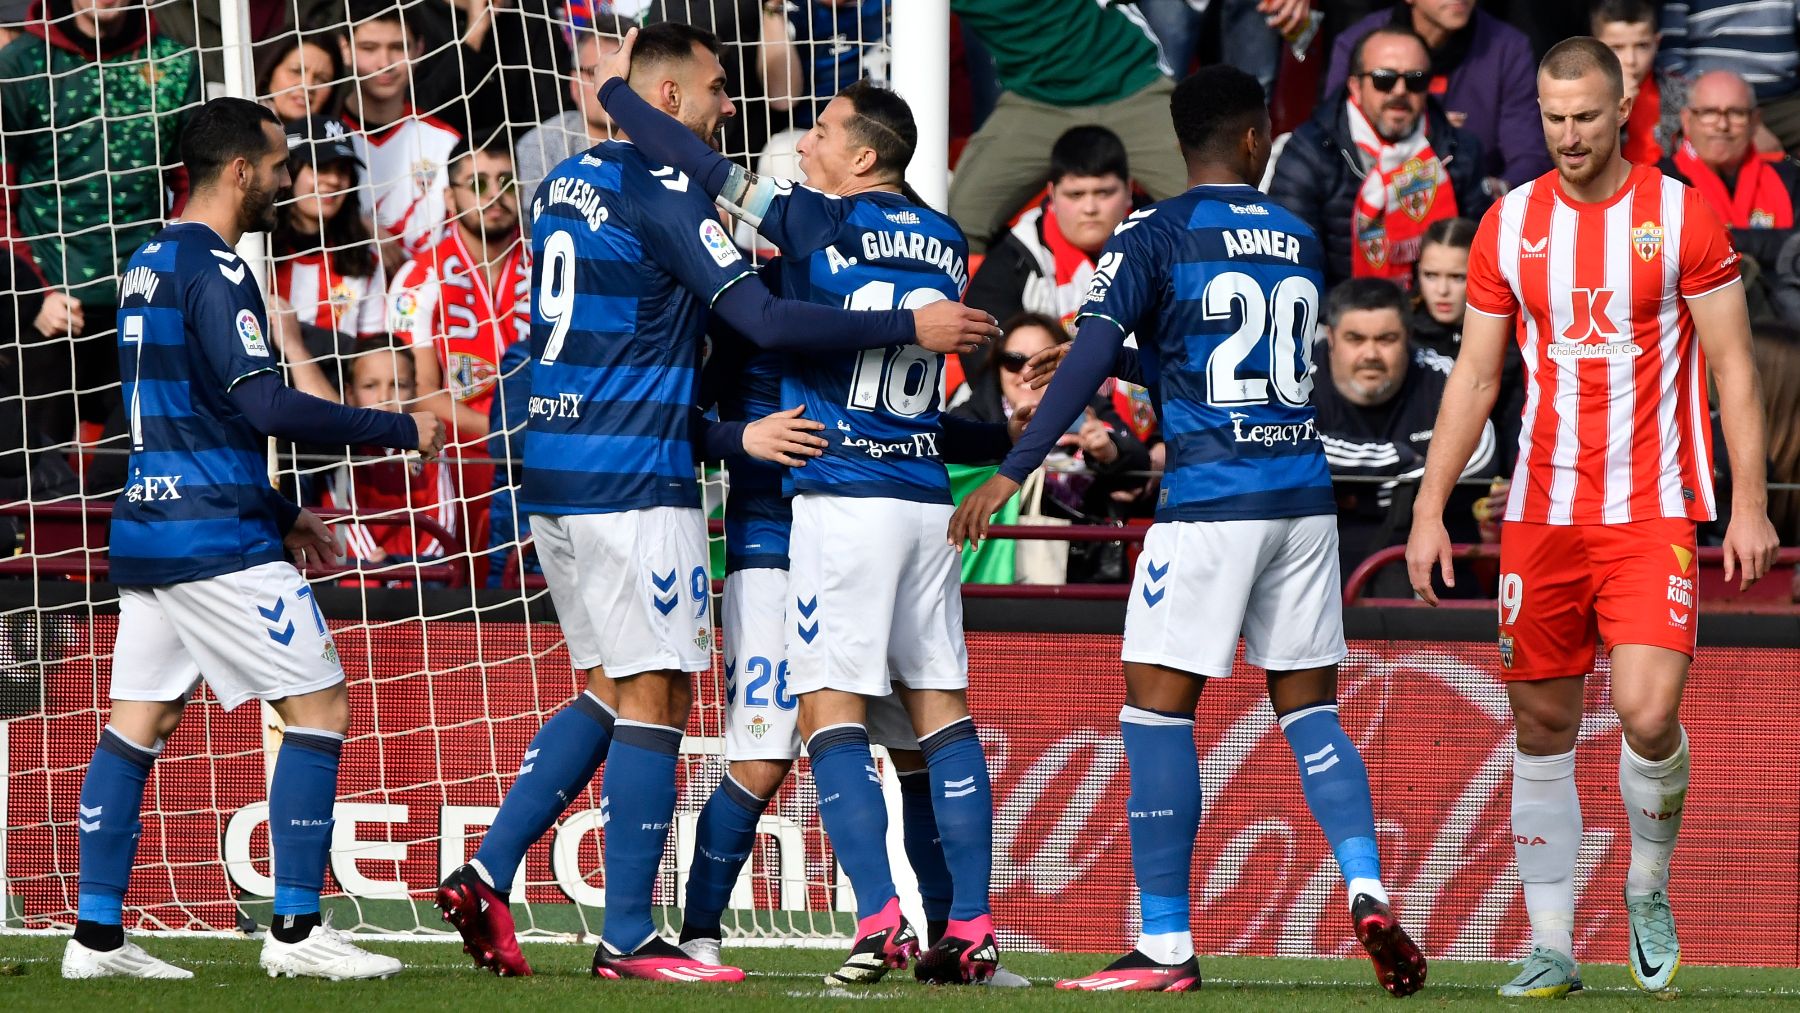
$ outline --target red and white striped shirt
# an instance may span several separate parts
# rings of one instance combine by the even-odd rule
[[[378,259],[373,277],[344,275],[338,271],[332,257],[320,249],[278,260],[274,290],[293,307],[302,323],[343,334],[352,338],[385,334],[387,290]]]
[[[459,132],[442,121],[408,107],[402,116],[389,125],[367,129],[346,113],[345,118],[352,143],[364,165],[358,180],[364,191],[361,207],[373,210],[373,217],[382,234],[400,237],[409,256],[417,256],[439,241],[447,218],[447,163],[460,138]]]
[[[1686,302],[1739,281],[1738,259],[1728,234],[1696,192],[1650,166],[1635,166],[1620,191],[1606,202],[1582,204],[1565,195],[1554,171],[1510,192],[1484,216],[1470,253],[1467,298],[1471,311],[1516,319],[1527,379],[1519,451],[1504,519],[1555,524],[1618,524],[1658,517],[1715,518],[1710,431],[1704,360]]]

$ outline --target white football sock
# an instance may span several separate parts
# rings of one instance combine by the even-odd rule
[[[1177,931],[1157,934],[1141,934],[1135,949],[1161,964],[1170,965],[1182,963],[1194,956],[1192,937],[1190,932]]]
[[[1626,882],[1627,893],[1641,895],[1667,889],[1669,865],[1677,840],[1689,779],[1689,751],[1687,737],[1683,729],[1680,745],[1674,754],[1664,760],[1650,761],[1638,756],[1622,738],[1619,779],[1620,796],[1627,810],[1632,840],[1631,859]]]
[[[1575,751],[1553,756],[1533,756],[1515,751],[1511,816],[1515,842],[1515,854],[1535,946],[1551,948],[1573,959],[1574,875],[1582,834],[1582,825],[1575,776]]]

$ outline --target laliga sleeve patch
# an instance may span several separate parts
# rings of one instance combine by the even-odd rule
[[[270,352],[255,314],[250,309],[241,309],[235,319],[235,328],[246,354],[257,357],[270,358]]]
[[[713,219],[708,219],[700,225],[698,232],[701,242],[712,259],[721,267],[729,267],[741,260],[741,256],[719,223]]]

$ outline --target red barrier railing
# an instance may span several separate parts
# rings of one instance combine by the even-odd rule
[[[109,502],[87,502],[38,504],[26,502],[0,504],[0,516],[20,517],[26,521],[26,548],[22,554],[0,561],[0,576],[29,577],[51,576],[105,581],[111,568],[105,551],[113,505]],[[312,508],[312,512],[328,521],[353,517],[365,523],[400,523],[408,520],[443,544],[447,558],[428,562],[399,562],[368,566],[332,566],[308,568],[310,578],[347,576],[380,580],[440,581],[452,587],[462,586],[468,578],[463,541],[434,519],[398,512],[358,515],[347,511]]]

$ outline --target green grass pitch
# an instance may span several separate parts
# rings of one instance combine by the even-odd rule
[[[1031,990],[925,987],[898,973],[880,985],[853,989],[826,987],[819,977],[834,966],[835,950],[727,948],[725,953],[748,969],[750,980],[734,986],[685,986],[596,980],[587,973],[591,947],[527,941],[524,948],[538,973],[531,979],[500,980],[472,968],[455,944],[438,941],[366,944],[406,961],[407,971],[388,981],[338,983],[267,978],[256,964],[259,943],[246,940],[138,937],[154,954],[195,970],[195,980],[182,982],[115,980],[64,982],[57,971],[65,937],[2,935],[0,939],[0,1008],[78,1011],[178,1010],[184,1012],[278,1010],[284,1013],[381,1013],[388,1010],[477,1011],[588,1008],[650,1010],[736,1011],[853,1008],[858,1001],[891,1001],[895,1009],[988,1010],[1110,1010],[1166,1002],[1188,1009],[1274,1009],[1283,1013],[1449,1007],[1472,1009],[1530,1006],[1530,1002],[1499,1000],[1492,988],[1514,972],[1504,964],[1437,961],[1425,990],[1401,1007],[1376,986],[1366,961],[1203,957],[1204,988],[1199,994],[1171,997],[1059,993],[1049,987],[1055,978],[1082,974],[1099,968],[1108,957],[1079,954],[1010,954],[1004,964],[1034,981]],[[1800,1007],[1800,970],[1688,967],[1676,979],[1682,993],[1668,1011],[1792,1008]],[[1634,989],[1622,965],[1590,965],[1582,970],[1588,989],[1571,999],[1583,1007],[1650,1009],[1653,1000]]]

